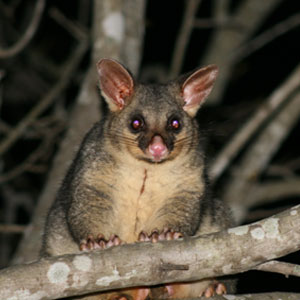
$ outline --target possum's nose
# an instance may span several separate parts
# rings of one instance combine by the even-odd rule
[[[155,135],[151,140],[149,145],[148,148],[148,153],[155,162],[158,162],[165,158],[168,154],[169,152],[167,147],[163,139],[160,135]]]

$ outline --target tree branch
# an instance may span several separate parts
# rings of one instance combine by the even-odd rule
[[[299,87],[300,65],[298,65],[289,77],[285,80],[283,84],[276,89],[270,96],[267,100],[256,112],[242,127],[235,135],[225,147],[218,155],[209,170],[209,176],[214,183],[222,174],[229,164],[236,156],[245,144],[254,134],[266,121],[270,116],[274,114],[284,102],[288,100],[289,95]]]
[[[88,35],[86,28],[85,28],[79,24],[71,21],[65,17],[63,13],[58,9],[56,7],[52,7],[49,11],[49,15],[59,24],[67,31],[76,39],[79,41],[83,39],[87,39]]]
[[[300,246],[300,204],[277,215],[249,225],[242,226],[203,236],[186,238],[182,240],[166,241],[155,243],[146,242],[122,245],[105,250],[87,252],[81,254],[52,257],[28,264],[14,266],[0,271],[0,299],[7,299],[20,294],[19,299],[24,299],[24,295],[50,299],[64,297],[133,286],[155,285],[164,283],[190,281],[244,272],[266,262],[298,250]],[[296,275],[300,275],[299,270],[295,270]]]
[[[35,150],[31,152],[25,160],[17,165],[16,167],[9,170],[0,175],[0,184],[4,184],[3,183],[11,180],[18,176],[24,172],[28,171],[32,172],[37,170],[35,163],[42,157],[46,154],[44,153],[50,153],[51,146],[56,137],[62,130],[62,128],[59,128],[59,130],[53,128],[47,133],[43,133],[43,138],[40,144]]]
[[[0,58],[7,58],[15,55],[22,51],[27,45],[33,37],[37,29],[42,15],[44,10],[45,4],[45,0],[36,0],[36,3],[32,19],[25,32],[18,42],[6,49],[4,49],[0,48]]]
[[[240,24],[239,29],[227,27],[225,28],[218,28],[214,34],[213,37],[204,57],[200,63],[204,65],[214,63],[219,66],[220,72],[218,78],[213,90],[208,104],[218,104],[222,99],[222,94],[230,77],[231,72],[235,62],[232,60],[228,59],[233,51],[234,51],[244,43],[255,31],[260,25],[266,17],[276,6],[280,0],[272,0],[263,2],[259,0],[243,0],[239,5],[232,15],[228,16],[233,24]]]
[[[252,269],[256,270],[268,272],[279,273],[285,275],[286,277],[291,276],[295,276],[300,277],[300,266],[298,265],[293,264],[279,261],[271,261],[264,263]]]
[[[82,41],[75,50],[72,54],[70,58],[66,63],[61,75],[59,79],[55,85],[37,104],[19,123],[14,129],[10,131],[8,136],[4,139],[0,145],[0,156],[7,151],[33,122],[34,122],[39,115],[44,112],[63,90],[67,85],[71,79],[73,74],[75,70],[78,66],[80,62],[83,55],[87,49],[87,41]]]
[[[300,91],[290,97],[285,105],[269,123],[265,127],[255,140],[247,149],[247,151],[243,156],[237,170],[232,174],[232,178],[226,187],[223,199],[233,207],[237,221],[242,220],[248,208],[252,206],[255,200],[252,196],[255,191],[257,180],[265,169],[271,159],[279,148],[283,140],[287,137],[287,133],[292,129],[299,118],[300,112]]]
[[[235,63],[242,60],[249,55],[275,39],[291,30],[292,30],[300,25],[300,13],[297,13],[277,24],[272,27],[259,35],[252,40],[238,48],[231,54],[230,59],[234,61]]]
[[[26,227],[27,226],[22,225],[12,224],[0,224],[0,233],[23,233]]]
[[[189,0],[185,2],[186,6],[183,18],[182,24],[179,30],[175,45],[171,64],[169,78],[173,78],[178,75],[181,69],[183,63],[184,57],[185,52],[188,45],[188,43],[194,24],[194,20],[199,6],[201,2],[200,0]]]
[[[250,194],[247,198],[247,207],[254,205],[262,204],[266,204],[278,199],[286,197],[295,196],[300,196],[300,178],[294,177],[293,178],[281,180],[273,180],[265,183],[259,184],[255,184]]]

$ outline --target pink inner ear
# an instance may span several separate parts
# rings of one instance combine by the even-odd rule
[[[194,107],[199,107],[202,103],[207,97],[211,91],[218,72],[216,65],[211,65],[197,71],[190,76],[184,83],[182,87],[182,91],[183,97],[185,102],[184,109],[187,110]]]
[[[115,61],[110,59],[104,59],[97,63],[97,67],[100,81],[100,86],[104,94],[110,99],[121,109],[127,104],[128,98],[132,95],[133,91],[133,80],[131,76],[128,72],[122,65]]]

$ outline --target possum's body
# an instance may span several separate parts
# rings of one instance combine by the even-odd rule
[[[188,77],[166,85],[143,85],[135,83],[129,73],[117,62],[110,60],[102,60],[98,65],[101,90],[110,108],[110,112],[104,121],[96,124],[86,136],[76,157],[60,189],[56,200],[48,215],[43,244],[42,254],[52,256],[80,252],[80,245],[84,248],[102,245],[113,236],[124,242],[129,243],[138,241],[141,234],[151,238],[154,228],[159,233],[165,230],[180,233],[184,236],[189,236],[218,231],[229,225],[228,211],[221,202],[208,197],[201,137],[197,123],[194,117],[201,103],[209,93],[216,75],[216,68],[212,66],[198,70]],[[167,296],[171,298],[200,296],[208,288],[209,280],[191,284],[166,285]],[[145,299],[149,293],[149,289],[130,289],[124,292],[135,299]],[[118,299],[114,294],[107,293],[96,296],[100,299]]]

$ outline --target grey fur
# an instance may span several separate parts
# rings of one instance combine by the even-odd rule
[[[96,124],[87,134],[59,190],[55,201],[48,215],[43,241],[42,256],[79,252],[79,243],[90,235],[96,236],[101,233],[108,239],[110,234],[115,234],[127,242],[135,241],[140,230],[144,230],[150,234],[153,229],[166,227],[182,232],[185,236],[217,231],[230,225],[230,216],[226,207],[219,201],[209,197],[200,132],[196,120],[183,109],[185,104],[182,94],[182,82],[185,81],[181,78],[166,85],[143,85],[135,82],[133,90],[122,109],[114,109],[115,104],[109,95],[103,94],[111,109],[103,121]],[[154,135],[159,135],[168,148],[169,154],[167,158],[156,163],[144,154]],[[135,115],[142,115],[145,123],[144,130],[134,134],[129,124]],[[178,133],[169,129],[168,121],[172,115],[178,118],[182,127]],[[121,69],[122,76],[128,76],[125,71]],[[100,79],[100,85],[107,84]],[[122,227],[122,221],[127,225]]]

